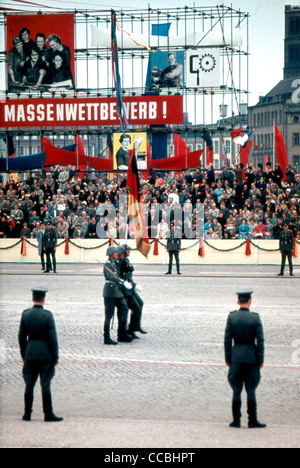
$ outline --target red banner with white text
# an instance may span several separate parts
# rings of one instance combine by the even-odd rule
[[[0,101],[0,126],[5,128],[9,127],[13,128],[18,127],[53,127],[62,126],[66,127],[95,126],[117,126],[119,123],[119,117],[117,111],[117,98],[39,98],[37,99],[11,99]],[[123,97],[124,104],[129,125],[148,125],[179,124],[183,124],[183,97],[179,95],[171,96],[141,96]]]

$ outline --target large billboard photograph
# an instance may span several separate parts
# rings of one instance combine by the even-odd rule
[[[139,170],[147,169],[147,134],[144,132],[136,132],[134,133],[114,133],[113,138],[113,144],[114,152],[113,150],[114,168],[116,170],[122,170],[127,171],[129,163],[130,157],[130,150],[133,150],[134,144],[139,138],[141,142],[136,153],[137,163]]]
[[[7,15],[7,87],[8,91],[14,92],[31,89],[39,89],[46,90],[59,87],[73,88],[75,84],[74,31],[74,14],[30,14],[26,15]]]
[[[182,88],[184,81],[184,51],[172,51],[170,52],[151,52],[149,58],[148,72],[146,85],[151,89],[170,88]]]

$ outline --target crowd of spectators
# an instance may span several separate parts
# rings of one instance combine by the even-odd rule
[[[196,229],[196,214],[198,204],[204,204],[204,236],[208,239],[278,239],[284,223],[288,223],[296,238],[300,239],[300,221],[299,208],[300,177],[290,163],[284,175],[277,164],[274,171],[269,163],[264,169],[260,164],[256,169],[251,162],[245,170],[241,165],[216,171],[211,164],[206,170],[201,169],[173,172],[139,173],[142,201],[148,208],[148,229],[150,238],[167,238],[170,227],[168,221],[168,207],[176,200],[178,206],[182,208],[182,218],[181,229],[183,238],[189,238],[189,233]],[[0,238],[37,238],[37,232],[50,221],[55,227],[59,238],[94,238],[105,237],[122,238],[135,236],[129,224],[128,229],[126,214],[120,203],[120,195],[127,196],[126,173],[88,173],[79,174],[71,167],[56,166],[53,171],[42,171],[10,177],[6,183],[0,182]],[[110,210],[113,206],[114,219],[107,217]]]

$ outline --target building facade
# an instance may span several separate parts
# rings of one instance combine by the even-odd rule
[[[276,163],[276,156],[274,134],[274,123],[278,126],[284,138],[288,156],[288,160],[295,168],[298,172],[300,169],[300,6],[294,6],[286,5],[285,10],[285,36],[284,59],[284,79],[277,84],[268,94],[260,98],[258,104],[248,108],[248,127],[254,130],[253,136],[254,142],[254,148],[252,152],[251,158],[255,166],[259,163],[263,164],[267,156],[273,167]]]

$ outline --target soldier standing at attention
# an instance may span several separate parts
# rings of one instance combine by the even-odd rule
[[[48,222],[44,233],[43,240],[43,247],[46,253],[46,269],[43,273],[48,273],[50,272],[51,264],[51,258],[52,256],[53,272],[56,273],[56,254],[57,238],[57,234],[56,230],[52,225],[52,224],[49,220]]]
[[[280,273],[276,276],[284,276],[284,270],[286,261],[286,257],[288,257],[289,266],[290,272],[290,276],[294,276],[293,271],[292,257],[292,253],[294,246],[294,239],[293,232],[289,230],[289,226],[287,222],[285,222],[283,226],[283,231],[280,232],[279,241],[279,247],[281,254],[282,260]]]
[[[118,342],[130,342],[133,341],[127,331],[127,327],[128,307],[122,291],[123,287],[131,288],[132,286],[122,279],[120,279],[118,265],[115,263],[118,258],[118,247],[110,246],[107,250],[108,261],[105,263],[103,273],[104,273],[105,281],[103,292],[105,310],[104,331],[104,344],[109,345],[117,345],[117,343],[110,338],[110,327],[114,314],[116,308],[117,308],[118,322]]]
[[[44,419],[47,422],[56,422],[64,420],[56,416],[53,412],[50,385],[55,373],[55,367],[58,363],[58,344],[55,324],[53,314],[49,311],[44,309],[45,300],[47,289],[43,288],[32,289],[33,307],[23,311],[20,324],[18,337],[21,356],[24,364],[23,369],[23,375],[26,386],[24,395],[25,409],[23,420],[30,421],[32,409],[34,393],[34,389],[36,382],[39,376],[41,384]]]
[[[139,332],[145,335],[147,332],[141,328],[141,320],[143,307],[144,303],[137,291],[138,287],[133,280],[134,267],[130,261],[129,256],[131,251],[131,247],[126,244],[118,248],[120,260],[119,263],[120,275],[122,279],[128,282],[132,285],[132,289],[124,289],[124,294],[128,307],[131,311],[131,316],[129,324],[128,331],[129,335],[133,338],[139,338],[134,332]]]
[[[180,269],[180,265],[179,254],[181,250],[181,239],[178,234],[181,234],[179,229],[175,229],[174,223],[172,223],[171,226],[170,235],[168,239],[167,240],[167,250],[169,254],[169,264],[168,271],[164,274],[168,275],[172,274],[173,257],[174,255],[176,263],[177,271],[177,275],[181,275]]]
[[[248,422],[248,428],[263,428],[267,426],[260,423],[257,419],[257,406],[255,393],[260,381],[260,370],[263,366],[264,358],[264,340],[263,327],[259,315],[250,311],[252,291],[237,292],[240,309],[230,313],[227,320],[224,343],[226,364],[229,368],[228,379],[233,391],[232,409],[233,417],[233,421],[229,426],[239,428],[241,425],[241,395],[244,383],[247,394]]]

